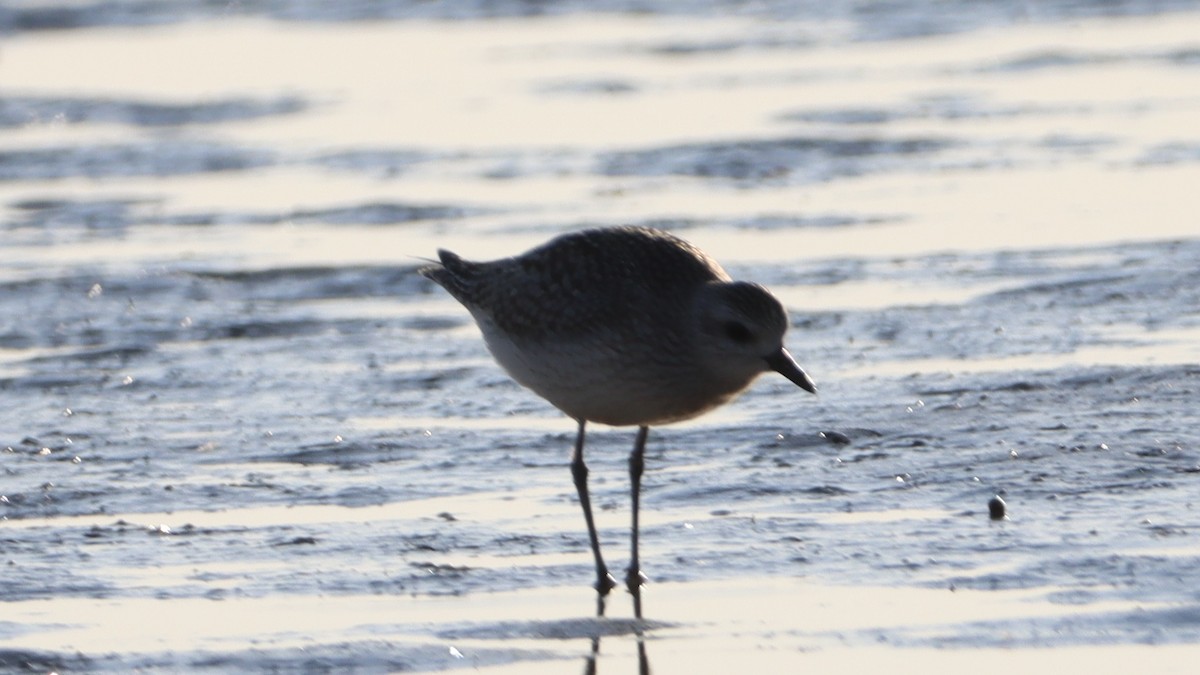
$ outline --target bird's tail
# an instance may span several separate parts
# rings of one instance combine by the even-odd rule
[[[469,289],[475,277],[478,264],[465,260],[456,254],[446,249],[438,249],[439,262],[417,270],[421,275],[435,282],[444,288],[457,298],[462,300],[469,295]]]

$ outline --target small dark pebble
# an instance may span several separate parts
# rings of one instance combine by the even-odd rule
[[[992,520],[1004,520],[1006,517],[1006,504],[1002,498],[998,496],[993,496],[988,503],[989,515]]]
[[[819,433],[822,438],[835,445],[845,445],[851,443],[851,439],[845,434],[835,431],[823,431]]]

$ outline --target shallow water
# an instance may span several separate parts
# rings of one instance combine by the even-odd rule
[[[638,629],[656,672],[811,670],[860,673],[865,664],[996,672],[1068,662],[1105,672],[1178,668],[1200,635],[1200,411],[1200,243],[1194,186],[1200,183],[1200,8],[1194,3],[763,3],[714,8],[710,3],[494,4],[485,11],[428,3],[201,3],[9,3],[0,10],[0,506],[0,544],[8,582],[0,590],[0,666],[51,671],[203,670],[576,672],[601,635],[600,671],[634,668]],[[562,231],[623,222],[667,227],[707,249],[735,275],[770,285],[792,313],[789,347],[819,384],[819,398],[767,376],[733,405],[699,420],[651,432],[642,504],[648,626],[631,624],[627,597],[610,600],[610,620],[592,618],[590,555],[566,465],[574,424],[508,379],[489,358],[465,310],[413,271],[441,245],[481,259],[517,253]],[[613,569],[624,567],[628,507],[625,462],[632,431],[596,429],[588,444],[601,535]],[[989,521],[987,500],[1001,494],[1010,518]]]

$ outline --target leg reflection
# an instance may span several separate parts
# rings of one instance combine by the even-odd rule
[[[598,632],[592,639],[592,643],[591,654],[586,657],[584,673],[586,675],[595,675],[597,672],[597,659],[599,650],[600,640]]]
[[[591,651],[585,658],[584,675],[595,675],[598,671],[598,663],[601,638],[609,626],[602,614],[598,614],[596,623],[594,628],[595,632],[591,639]],[[631,629],[636,639],[636,644],[638,660],[638,675],[650,675],[651,671],[648,657],[644,632],[646,623],[639,619],[635,619],[624,628]],[[622,636],[615,634],[614,639]],[[619,633],[625,633],[622,629]]]

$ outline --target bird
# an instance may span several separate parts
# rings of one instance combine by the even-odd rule
[[[618,585],[603,560],[587,486],[588,470],[584,457],[586,423],[637,427],[635,442],[628,461],[632,511],[630,560],[624,583],[633,599],[635,617],[642,619],[642,589],[647,580],[640,567],[638,518],[645,445],[650,427],[692,419],[732,400],[764,372],[773,371],[815,395],[815,384],[782,343],[790,322],[783,304],[761,284],[734,280],[713,258],[680,237],[656,228],[616,225],[565,233],[520,255],[489,261],[470,261],[441,248],[436,262],[417,271],[446,290],[470,312],[496,362],[513,378],[578,423],[570,468],[584,516],[595,566],[598,615],[603,616],[606,598]]]

